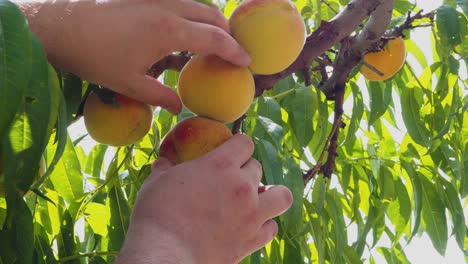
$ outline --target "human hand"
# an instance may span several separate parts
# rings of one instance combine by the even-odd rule
[[[263,193],[258,191],[262,173],[261,165],[251,157],[254,147],[252,142],[247,136],[238,134],[211,152],[197,159],[174,166],[168,160],[161,158],[153,164],[153,172],[145,182],[140,192],[134,208],[131,222],[124,246],[117,261],[118,264],[129,263],[169,263],[173,264],[188,263],[223,263],[227,264],[238,263],[241,259],[267,244],[277,234],[277,225],[273,218],[285,212],[292,205],[292,194],[285,186],[268,187]]]
[[[117,0],[101,1],[72,1],[60,0],[38,4],[24,2],[18,2],[29,21],[31,30],[35,33],[46,50],[49,60],[53,64],[78,75],[84,79],[104,86],[143,102],[164,107],[173,113],[178,113],[181,109],[181,103],[176,93],[145,73],[156,62],[175,51],[190,51],[201,54],[215,54],[230,62],[246,67],[251,62],[247,54],[229,34],[229,26],[221,12],[216,8],[189,0],[143,0],[121,1]]]

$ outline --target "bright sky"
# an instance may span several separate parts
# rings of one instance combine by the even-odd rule
[[[405,251],[409,259],[412,264],[457,264],[465,263],[463,255],[461,251],[453,238],[449,239],[445,258],[439,255],[437,251],[433,247],[430,240],[426,235],[414,238],[411,244],[405,247]],[[412,32],[412,38],[422,49],[425,54],[431,54],[430,37],[430,30],[426,28],[420,28]],[[443,0],[420,0],[416,1],[412,1],[417,3],[419,7],[427,11],[433,10],[442,4]],[[82,120],[69,127],[69,131],[73,139],[74,138],[85,133],[86,133]],[[91,147],[95,144],[93,140],[87,137],[83,141],[86,154]],[[379,254],[374,254],[377,263],[383,263],[386,261],[382,258],[379,258]],[[389,246],[387,241],[382,241],[379,246]],[[430,64],[432,60],[432,57],[428,55],[427,59]]]

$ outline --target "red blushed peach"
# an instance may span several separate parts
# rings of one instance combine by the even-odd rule
[[[164,157],[176,164],[195,159],[209,152],[219,146],[231,137],[232,135],[231,131],[221,122],[198,116],[194,116],[185,119],[180,122],[170,131],[165,136],[160,146],[159,152],[160,156]]]

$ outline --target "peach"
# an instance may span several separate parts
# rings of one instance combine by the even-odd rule
[[[395,75],[402,67],[405,61],[406,52],[405,49],[405,44],[403,38],[399,37],[398,38],[390,40],[381,51],[368,53],[363,57],[365,64],[361,67],[360,71],[363,76],[367,79],[373,81],[383,81],[388,79]],[[371,65],[373,67],[383,74],[382,75],[378,73],[374,70],[368,67],[366,64]]]
[[[255,86],[253,77],[248,68],[236,66],[213,55],[209,56],[195,55],[184,67],[181,72],[178,82],[178,92],[182,102],[189,110],[198,115],[217,120],[224,123],[231,122],[242,116],[248,109],[253,100],[255,92]]]
[[[166,134],[161,143],[159,151],[159,155],[168,159],[173,163],[176,164],[195,159],[209,152],[219,146],[231,137],[232,135],[231,131],[221,122],[198,116],[194,116],[182,120]]]
[[[117,93],[115,94],[113,103],[104,103],[101,99],[95,92],[91,92],[85,102],[83,114],[85,125],[90,136],[97,142],[114,146],[125,146],[133,144],[147,134],[151,127],[153,114],[152,108],[148,105]]]
[[[250,54],[252,61],[250,68],[255,74],[267,75],[277,73],[285,69],[296,60],[303,48],[306,36],[306,31],[304,22],[294,3],[288,0],[244,0],[233,12],[229,20],[231,30],[233,36],[246,51]]]

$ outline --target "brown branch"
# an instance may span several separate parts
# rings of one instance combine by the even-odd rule
[[[403,35],[403,31],[410,29],[413,29],[419,27],[425,26],[429,26],[433,24],[436,11],[432,11],[425,14],[423,14],[423,10],[419,10],[417,13],[412,16],[410,11],[407,13],[407,17],[404,23],[398,26],[397,26],[390,31],[390,36],[394,36],[394,37]],[[429,24],[417,25],[413,25],[413,24],[416,20],[425,19],[423,18],[427,18],[431,21],[430,22]]]
[[[234,121],[233,125],[231,130],[232,134],[236,134],[240,132],[241,126],[243,122],[246,117],[246,115],[244,115],[242,116],[238,119]]]
[[[335,159],[337,155],[338,140],[340,131],[340,128],[344,128],[344,124],[342,119],[344,99],[345,87],[348,78],[349,72],[343,72],[335,87],[335,93],[334,122],[333,127],[335,128],[335,132],[331,137],[330,144],[328,150],[328,157],[326,162],[324,166],[321,170],[325,178],[330,178],[334,170],[335,166]]]
[[[305,86],[309,87],[312,83],[311,75],[310,72],[309,68],[304,68],[302,71],[303,79],[304,77],[304,82]]]
[[[181,71],[192,55],[183,51],[182,53],[178,55],[174,54],[167,56],[152,66],[148,71],[148,75],[152,76],[156,78],[160,76],[166,69],[176,70],[177,71]]]
[[[334,125],[330,133],[325,142],[324,147],[318,160],[315,166],[307,171],[303,176],[304,181],[304,185],[307,185],[308,182],[314,178],[320,172],[321,172],[325,155],[328,151],[334,134],[336,134],[339,129],[339,126]]]

